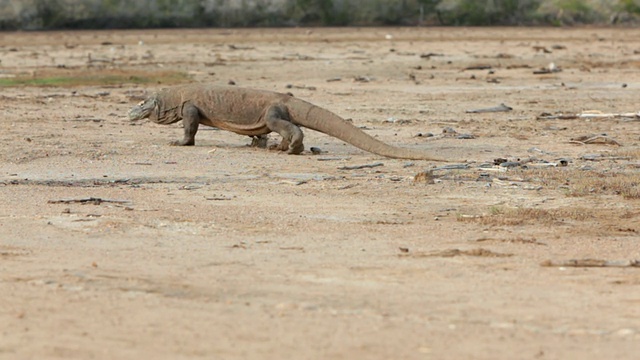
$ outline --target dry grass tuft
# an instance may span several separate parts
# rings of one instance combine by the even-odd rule
[[[584,221],[595,218],[594,210],[590,209],[580,208],[541,209],[535,208],[514,208],[492,207],[487,215],[470,217],[464,216],[458,216],[458,221],[469,221],[479,223],[483,225],[504,226],[512,226],[532,224],[559,224],[569,221]]]
[[[626,199],[640,199],[640,172],[632,173],[613,173],[605,174],[593,172],[589,172],[589,176],[584,176],[579,178],[575,178],[571,183],[569,188],[568,195],[573,196],[585,196],[593,194],[608,194],[619,195]]]
[[[565,189],[568,196],[609,195],[619,195],[627,199],[640,199],[640,171],[618,172],[609,172],[585,171],[577,169],[556,168],[554,169],[528,169],[520,170],[517,174],[528,181],[535,183],[539,183],[545,186]]]
[[[148,71],[113,69],[66,69],[56,70],[52,69],[45,71],[39,71],[32,74],[25,74],[12,77],[0,78],[0,87],[32,86],[41,87],[63,87],[95,85],[100,86],[110,86],[128,84],[173,84],[186,82],[190,80],[189,76],[185,72],[162,70],[164,71]]]
[[[617,157],[628,158],[631,160],[640,160],[640,148],[623,148],[613,151],[611,155]]]

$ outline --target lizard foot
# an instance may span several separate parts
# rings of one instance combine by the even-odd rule
[[[267,147],[268,140],[268,136],[264,135],[260,135],[256,136],[252,136],[252,140],[250,146],[250,147],[265,148]]]
[[[290,146],[287,152],[289,154],[297,155],[303,152],[304,150],[304,145],[301,143],[298,144],[294,146]]]
[[[169,143],[169,145],[174,146],[194,146],[195,142],[193,141],[189,142],[179,141],[176,140]]]
[[[289,142],[285,140],[282,140],[279,144],[273,147],[273,149],[281,151],[288,151],[289,149]]]

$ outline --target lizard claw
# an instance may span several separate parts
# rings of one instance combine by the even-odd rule
[[[294,146],[289,146],[289,148],[287,152],[289,154],[298,155],[304,151],[304,145],[301,143],[298,144]]]

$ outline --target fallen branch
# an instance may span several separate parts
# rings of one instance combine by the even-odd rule
[[[612,161],[616,161],[620,160],[624,161],[627,160],[631,160],[631,157],[625,156],[604,156],[600,154],[585,154],[587,155],[583,155],[579,158],[582,160],[589,161],[605,161],[607,160]]]
[[[344,156],[336,156],[334,157],[322,157],[315,159],[318,161],[341,161],[350,160],[351,158],[352,157]]]
[[[51,204],[69,204],[73,203],[88,204],[100,205],[102,203],[112,203],[123,204],[132,202],[128,200],[123,200],[105,199],[101,198],[89,197],[90,198],[69,199],[49,200],[48,203]]]
[[[492,66],[490,65],[484,65],[480,64],[482,65],[475,65],[469,66],[463,69],[462,71],[473,70],[488,70],[492,69]]]
[[[66,121],[84,122],[96,122],[96,123],[106,121],[104,120],[106,119],[86,117],[88,118],[80,118],[70,119]]]
[[[544,261],[539,265],[546,267],[640,267],[640,260],[618,260],[610,261],[612,260],[590,259],[572,259],[570,260],[558,260],[560,261],[548,260]]]
[[[466,250],[454,249],[450,249],[438,251],[428,252],[418,252],[412,253],[407,250],[400,249],[402,253],[397,256],[404,257],[412,257],[416,258],[429,257],[443,257],[445,258],[461,256],[484,257],[510,257],[514,254],[506,253],[500,253],[494,252],[490,250],[481,248]]]
[[[384,164],[380,162],[376,162],[378,163],[360,165],[348,166],[339,167],[338,170],[354,170],[366,168],[372,168],[377,167],[385,165]]]

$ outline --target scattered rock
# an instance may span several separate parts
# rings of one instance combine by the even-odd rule
[[[506,161],[501,163],[500,162],[500,166],[505,168],[509,168],[518,167],[522,165],[520,162],[512,161]]]
[[[354,76],[354,81],[357,82],[367,83],[373,81],[373,78],[366,76],[356,76],[355,78]]]
[[[560,72],[562,71],[562,69],[556,66],[555,63],[551,62],[546,68],[542,68],[533,72],[533,74],[539,75],[542,74],[548,74]]]

